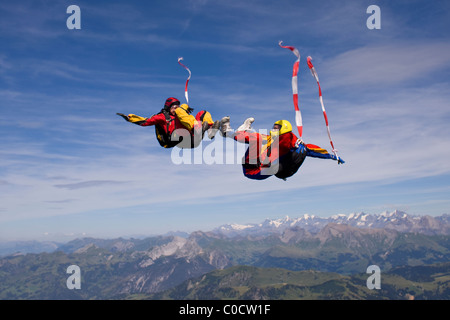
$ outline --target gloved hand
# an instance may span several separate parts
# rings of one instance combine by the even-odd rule
[[[124,118],[125,120],[130,122],[130,120],[128,116],[124,114],[120,113],[115,113],[118,115]]]
[[[297,139],[297,140],[294,146],[296,147],[294,148],[299,148],[302,143],[303,145],[303,141],[301,139]]]
[[[121,116],[123,118],[127,121],[135,124],[140,125],[146,121],[147,119],[147,118],[139,116],[132,114],[126,115],[121,113],[117,113],[117,115]]]

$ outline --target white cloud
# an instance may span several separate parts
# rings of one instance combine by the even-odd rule
[[[152,128],[142,128],[126,123],[112,113],[109,119],[86,118],[71,113],[50,119],[40,118],[42,128],[48,127],[55,134],[51,139],[39,142],[25,140],[22,136],[11,137],[1,150],[7,173],[2,176],[2,219],[22,219],[34,217],[71,214],[113,208],[144,206],[172,201],[173,191],[178,195],[175,201],[202,202],[219,197],[223,199],[246,195],[270,194],[274,190],[293,190],[318,186],[356,183],[391,182],[449,173],[448,157],[449,131],[446,120],[450,117],[448,108],[441,107],[448,105],[449,99],[445,83],[412,91],[399,85],[395,94],[389,96],[366,94],[371,98],[362,104],[352,105],[352,101],[330,100],[325,97],[334,143],[347,163],[341,166],[327,160],[307,159],[297,175],[285,182],[272,177],[262,183],[245,179],[239,165],[188,165],[176,166],[170,162],[170,150],[164,150],[157,145]],[[234,105],[247,101],[262,102],[266,100],[266,105],[252,107],[252,115],[258,119],[257,129],[265,128],[263,121],[269,123],[280,114],[269,107],[282,97],[245,95],[222,95],[221,103]],[[317,105],[308,108],[317,109],[317,116],[310,118],[305,124],[308,141],[329,149],[325,128],[317,100]],[[57,140],[65,144],[62,154],[55,153],[51,147]],[[325,78],[329,89],[329,82],[335,80],[328,73]],[[115,103],[106,98],[104,103],[111,108]],[[53,97],[50,104],[58,104],[58,97]],[[211,97],[218,96],[220,92],[209,91]],[[233,118],[233,127],[237,126],[240,119]],[[10,142],[14,142],[16,149],[9,149]],[[232,107],[232,115],[241,111]],[[56,183],[54,177],[60,177]],[[290,95],[285,98],[290,102]]]
[[[415,81],[419,80],[425,76],[433,75],[438,79],[441,72],[445,72],[448,68],[450,60],[450,44],[447,42],[428,41],[408,42],[401,41],[396,43],[377,45],[369,45],[348,51],[324,62],[318,71],[326,74],[328,78],[333,80],[327,82],[328,87],[339,87],[368,86],[368,88],[374,87],[407,84],[411,81]]]
[[[238,1],[219,3],[192,0],[186,7],[177,6],[166,16],[168,6],[155,11],[151,5],[141,10],[128,4],[115,4],[105,7],[86,2],[80,5],[86,23],[74,43],[74,56],[58,55],[59,43],[49,43],[66,35],[63,12],[54,6],[45,14],[45,6],[35,12],[36,17],[24,23],[18,18],[32,15],[32,9],[25,4],[1,3],[0,10],[11,13],[0,22],[6,36],[19,36],[13,47],[17,51],[29,45],[27,39],[33,39],[33,56],[18,56],[7,50],[0,55],[0,78],[6,86],[0,90],[2,142],[0,146],[2,169],[0,176],[0,221],[45,217],[141,207],[151,211],[152,206],[168,203],[182,211],[187,202],[191,214],[201,204],[233,203],[242,202],[245,212],[264,206],[251,202],[271,198],[273,192],[307,191],[322,186],[357,186],[376,183],[388,185],[400,181],[449,173],[449,121],[450,90],[447,78],[450,59],[448,41],[413,39],[398,40],[408,19],[390,21],[386,18],[396,10],[383,7],[383,30],[369,37],[365,27],[365,7],[351,2],[326,2],[332,6],[322,6],[324,2],[301,5],[296,1],[266,3]],[[294,119],[290,82],[290,74],[294,57],[276,46],[279,39],[303,49],[300,82],[300,103],[304,117],[304,137],[307,142],[330,148],[318,99],[316,84],[306,68],[305,57],[312,54],[320,78],[334,143],[347,163],[341,166],[329,160],[307,159],[298,173],[286,182],[273,178],[263,181],[254,181],[244,178],[240,165],[174,165],[170,160],[170,150],[161,149],[155,140],[153,128],[139,128],[116,117],[115,112],[134,113],[147,116],[160,110],[166,94],[183,93],[185,72],[176,65],[176,58],[186,52],[192,55],[193,77],[190,88],[195,109],[206,107],[216,119],[231,114],[234,129],[248,116],[256,117],[255,129],[268,129],[278,118]],[[173,65],[163,65],[161,59],[173,53]],[[279,202],[271,202],[271,208],[291,200],[280,197]],[[53,28],[62,16],[62,30]],[[46,45],[55,52],[46,55]],[[128,57],[121,46],[131,53]]]

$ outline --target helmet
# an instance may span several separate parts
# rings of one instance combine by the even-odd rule
[[[285,120],[279,120],[274,123],[274,125],[279,125],[282,127],[278,130],[271,130],[270,133],[272,136],[281,135],[292,131],[292,126],[289,121]]]
[[[170,108],[173,104],[177,104],[180,105],[180,101],[177,99],[173,97],[171,97],[167,99],[164,105],[164,109],[166,109],[166,110]]]

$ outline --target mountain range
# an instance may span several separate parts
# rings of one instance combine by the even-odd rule
[[[185,237],[175,236],[160,236],[141,239],[107,239],[81,238],[59,245],[57,249],[50,252],[7,255],[0,259],[0,299],[185,299],[207,297],[211,299],[297,298],[394,299],[404,299],[407,295],[425,299],[450,299],[450,285],[449,256],[450,247],[448,215],[437,217],[413,217],[398,211],[373,216],[362,214],[324,218],[305,216],[295,219],[267,220],[260,224],[240,226],[236,225],[225,225],[209,232],[196,231]],[[378,265],[382,273],[382,290],[376,294],[365,287],[366,270],[369,265]],[[78,265],[81,271],[82,290],[70,290],[66,287],[67,269],[71,265]],[[217,280],[223,290],[217,292]]]
[[[396,210],[392,212],[384,212],[380,214],[353,213],[348,215],[340,214],[329,217],[319,217],[312,215],[305,214],[298,218],[291,218],[287,216],[282,219],[266,219],[264,222],[256,224],[231,224],[223,225],[215,229],[214,232],[229,236],[254,235],[272,233],[281,233],[288,228],[297,227],[302,228],[309,232],[317,232],[329,223],[342,224],[354,227],[363,228],[373,228],[395,230],[401,232],[405,232],[420,233],[429,235],[446,234],[450,234],[450,214],[445,214],[437,217],[427,216],[413,216],[401,211]]]
[[[450,275],[450,263],[444,263],[417,267],[399,267],[382,274],[382,282],[380,290],[370,290],[366,284],[368,274],[343,275],[336,273],[313,271],[315,270],[293,271],[277,268],[261,268],[249,266],[237,266],[221,270],[215,270],[201,277],[187,281],[172,289],[145,297],[150,299],[199,300],[222,299],[259,300],[326,300],[347,299],[367,300],[384,299],[395,300],[450,299],[450,287],[448,283]]]
[[[434,217],[430,216],[413,216],[401,211],[396,210],[392,212],[384,212],[380,214],[353,213],[348,215],[340,214],[329,217],[319,217],[312,215],[305,214],[297,218],[291,218],[287,216],[281,219],[267,219],[261,223],[237,224],[226,224],[218,227],[211,231],[212,233],[222,235],[229,237],[244,236],[263,236],[271,234],[279,234],[290,228],[301,228],[310,233],[317,233],[329,223],[341,224],[359,228],[373,228],[394,230],[400,232],[404,232],[419,233],[429,235],[450,235],[450,215],[446,214]],[[51,241],[20,241],[0,242],[0,257],[12,254],[29,253],[52,252],[66,248],[80,242],[80,238],[76,240],[66,243]],[[174,235],[185,238],[189,237],[189,234],[184,232],[169,232],[166,236]],[[129,239],[134,243],[138,240]],[[102,242],[99,238],[97,241]]]

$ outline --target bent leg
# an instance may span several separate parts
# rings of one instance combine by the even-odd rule
[[[197,122],[196,118],[188,113],[186,110],[180,107],[175,110],[175,113],[177,117],[184,127],[185,127],[190,131],[192,131],[195,126]]]
[[[214,122],[211,115],[208,111],[203,110],[199,112],[198,112],[195,117],[196,120],[201,122],[202,124],[206,122],[207,123],[211,126],[215,123]]]
[[[203,133],[207,130],[208,132],[208,138],[213,139],[220,128],[221,122],[220,120],[213,121],[211,114],[207,111],[203,110],[198,113],[197,112],[196,119],[197,121],[201,121]]]

